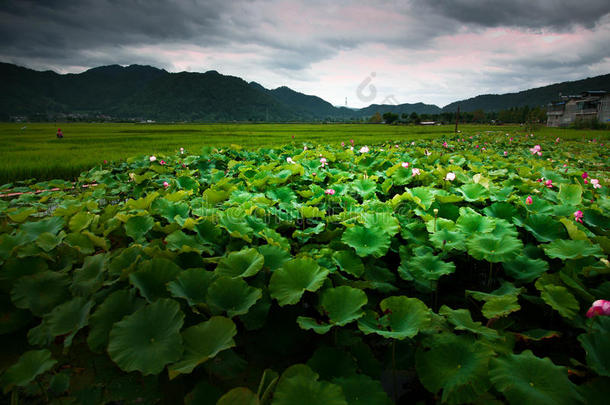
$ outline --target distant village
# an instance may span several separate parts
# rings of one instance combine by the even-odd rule
[[[560,96],[560,100],[548,104],[547,109],[547,127],[564,127],[573,125],[579,122],[597,122],[602,124],[606,124],[610,123],[610,95],[607,91],[587,91],[578,95]]]

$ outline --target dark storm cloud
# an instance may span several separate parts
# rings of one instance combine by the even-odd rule
[[[3,1],[0,5],[0,53],[12,57],[24,57],[53,58],[57,61],[68,60],[78,55],[83,51],[94,51],[99,48],[108,48],[143,44],[150,45],[163,42],[180,41],[197,37],[204,38],[207,44],[219,44],[225,41],[222,35],[224,28],[229,24],[222,14],[226,3],[221,1],[208,1],[204,2],[190,1],[183,2],[150,0],[146,1],[128,0],[117,1],[107,0],[61,1],[43,1],[24,0],[20,1]]]
[[[475,24],[485,27],[510,26],[533,29],[552,28],[558,30],[566,30],[575,25],[579,25],[591,28],[605,15],[610,13],[610,0],[495,0],[486,1],[464,0],[415,0],[413,5],[422,10],[443,15],[451,19],[467,24]]]

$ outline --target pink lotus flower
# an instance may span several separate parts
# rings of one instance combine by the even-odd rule
[[[599,185],[599,180],[597,179],[591,179],[590,182],[593,186],[595,188],[600,188],[602,187],[600,183]]]
[[[588,184],[590,182],[586,179],[584,179],[584,184]]]
[[[109,161],[105,160],[104,159],[103,164],[107,164],[108,162]]]
[[[585,179],[588,177],[588,173],[587,172],[583,172],[581,176],[584,180]]]
[[[552,188],[553,186],[552,181],[550,178],[548,181],[547,179],[544,183],[547,188]]]
[[[332,189],[327,189],[325,190],[325,194],[329,195],[333,195],[335,194],[335,190],[331,188]]]
[[[531,205],[533,204],[533,200],[531,196],[528,196],[525,201],[527,205]]]
[[[403,168],[408,168],[410,164],[408,163],[410,162],[402,162],[401,165]]]
[[[447,148],[448,146],[447,142],[446,141],[443,143],[443,147]]]
[[[445,180],[450,181],[451,181],[455,180],[456,176],[455,173],[451,172],[448,172],[446,175]]]
[[[540,150],[541,152],[541,146],[539,145],[535,145],[534,147],[529,149],[532,154],[538,154],[539,156],[541,155]]]
[[[184,149],[182,146],[180,149],[180,153],[183,154],[184,154]]]
[[[359,152],[362,154],[364,153],[368,153],[369,151],[369,150],[368,146],[362,146],[364,147],[360,148]]]
[[[308,149],[307,146],[304,146],[303,150],[306,151]]]
[[[584,222],[582,220],[583,216],[583,212],[580,210],[576,210],[578,211],[574,212],[575,221],[582,223]]]
[[[344,147],[345,146],[345,142],[341,142],[341,146]]]
[[[353,151],[354,149],[353,145],[352,147],[351,145],[350,150]]]
[[[150,156],[149,159],[150,162],[152,162],[156,161],[156,157],[154,156]]]
[[[586,315],[589,318],[599,315],[610,316],[610,301],[606,300],[596,300],[587,312]]]
[[[291,157],[287,157],[289,158],[286,158],[286,161],[291,164],[295,164],[295,163]]]
[[[399,148],[399,145],[396,144],[395,146],[394,144],[395,148]]]
[[[354,140],[352,139],[350,139],[350,142],[353,147],[354,144]]]
[[[169,187],[169,184],[166,180],[165,182],[164,180],[163,185],[165,188]]]
[[[555,140],[556,143],[559,143],[560,139],[558,136]]]
[[[416,176],[421,174],[420,169],[416,168],[413,168],[412,171],[412,176]]]
[[[507,153],[509,152],[505,151],[503,152],[504,156],[507,156],[509,154]]]
[[[322,157],[321,159],[320,157],[320,164],[321,162],[323,166],[325,164],[327,163],[327,159]]]
[[[159,160],[161,161],[159,162],[161,165],[165,165],[167,163],[163,160]]]

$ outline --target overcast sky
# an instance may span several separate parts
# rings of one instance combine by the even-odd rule
[[[374,103],[396,104],[421,102],[443,106],[453,101],[483,94],[512,92],[568,80],[577,80],[610,72],[610,0],[488,0],[334,1],[156,0],[1,0],[0,5],[0,60],[39,70],[53,70],[59,73],[78,73],[92,67],[113,64],[147,64],[173,72],[185,71],[202,72],[212,70],[258,82],[269,89],[285,85],[298,91],[319,96],[336,105],[344,105],[346,96],[349,107],[361,107]]]

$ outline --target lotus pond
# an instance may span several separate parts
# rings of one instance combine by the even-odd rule
[[[61,180],[1,186],[0,193],[20,192],[19,197],[0,199],[0,369],[4,399],[16,403],[140,403],[324,405],[415,403],[603,404],[610,396],[610,315],[586,316],[593,301],[610,298],[610,214],[608,145],[589,139],[542,139],[522,134],[487,133],[420,141],[333,145],[295,144],[252,151],[237,146],[177,151],[169,155],[144,156],[99,166],[81,174],[76,185]]]

